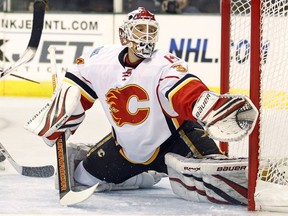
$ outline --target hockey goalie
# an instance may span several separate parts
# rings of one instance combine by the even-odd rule
[[[153,13],[141,7],[129,13],[123,24],[119,29],[119,34],[121,45],[104,45],[98,46],[79,57],[76,62],[66,73],[61,86],[55,93],[53,97],[24,127],[30,131],[43,138],[45,143],[52,147],[60,134],[65,133],[67,138],[74,133],[84,119],[86,111],[91,108],[96,99],[100,101],[107,118],[112,128],[111,132],[100,141],[89,148],[85,145],[72,144],[68,147],[71,181],[75,186],[79,185],[90,186],[99,183],[102,190],[151,187],[158,182],[164,174],[169,175],[173,191],[182,198],[195,201],[216,201],[220,203],[245,204],[245,192],[247,188],[247,180],[245,174],[247,163],[246,159],[227,159],[219,149],[217,143],[213,140],[238,140],[248,135],[253,129],[258,115],[258,111],[248,97],[227,94],[221,95],[209,90],[205,84],[189,70],[185,61],[168,52],[155,49],[155,45],[158,39],[159,25]],[[91,135],[98,132],[91,129]]]

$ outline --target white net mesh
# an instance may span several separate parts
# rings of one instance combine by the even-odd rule
[[[258,181],[263,181],[286,187],[281,188],[281,192],[287,191],[286,196],[288,193],[288,116],[288,0],[261,0],[261,61],[260,68],[261,74],[260,85],[260,140]],[[231,0],[231,20],[230,33],[231,31],[230,66],[229,78],[230,92],[232,93],[249,95],[250,83],[250,53],[251,55],[250,45],[251,19],[250,21],[251,11],[250,0]],[[242,142],[234,143],[229,143],[229,156],[248,156],[248,138]]]
[[[288,141],[288,77],[287,73],[288,47],[288,0],[266,1],[261,2],[261,16],[262,32],[261,36],[262,54],[266,58],[262,58],[261,65],[262,74],[261,75],[261,108],[260,147],[260,160],[268,159],[271,167],[273,168],[273,177],[268,179],[269,181],[281,184],[287,184],[287,180],[281,176],[285,174],[277,172],[287,166],[287,172],[288,170],[287,162],[288,156],[288,149],[286,145]],[[259,175],[263,174],[259,171]]]
[[[250,1],[240,0],[232,0],[231,3],[231,8],[230,43],[231,43],[230,52],[231,59],[230,60],[230,65],[229,82],[230,88],[229,92],[237,94],[249,95],[250,81],[250,26],[251,21],[250,14],[251,10]],[[248,138],[246,138],[240,142],[231,142],[229,145],[229,155],[239,157],[248,157]]]

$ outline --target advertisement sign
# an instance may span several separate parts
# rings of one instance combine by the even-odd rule
[[[31,62],[24,65],[17,70],[16,74],[41,82],[44,87],[43,82],[51,82],[51,72],[50,59],[48,51],[48,46],[55,46],[57,67],[59,74],[63,76],[66,71],[82,53],[98,45],[107,44],[119,44],[118,29],[127,15],[120,14],[46,14],[42,36],[37,52],[34,58]],[[162,15],[158,14],[157,19],[160,25],[159,39],[156,48],[170,52],[187,61],[191,72],[196,75],[206,83],[210,88],[219,88],[220,79],[220,16],[186,15]],[[0,68],[6,68],[17,60],[26,48],[30,37],[33,22],[31,13],[20,14],[12,13],[0,13],[0,24],[1,33],[0,44]],[[25,82],[8,75],[5,79],[0,81],[0,93],[9,91],[1,89],[1,83],[6,82],[6,86],[9,81]],[[28,95],[35,94],[29,92]]]

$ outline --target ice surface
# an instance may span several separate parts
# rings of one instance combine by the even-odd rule
[[[64,207],[59,204],[59,197],[58,192],[54,187],[54,177],[46,178],[34,178],[18,175],[6,159],[5,164],[6,168],[5,172],[0,171],[0,215],[94,215],[174,215],[229,216],[264,216],[288,215],[284,213],[258,212],[247,212],[246,207],[199,203],[194,203],[180,199],[171,191],[169,182],[166,177],[152,189],[118,191],[94,194],[88,200],[71,207]],[[19,164],[33,166],[45,165],[49,164],[56,165],[56,150],[45,145],[43,141],[38,137],[23,129],[24,123],[38,111],[48,99],[30,98],[20,98],[0,97],[0,141]],[[87,113],[85,121],[80,127],[76,134],[69,138],[69,142],[79,142],[94,143],[102,138],[102,136],[109,132],[110,127],[107,122],[100,105],[96,103]]]

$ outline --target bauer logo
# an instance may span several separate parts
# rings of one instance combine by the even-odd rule
[[[227,166],[219,167],[218,166],[217,171],[241,171],[245,170],[247,166],[245,165],[241,166]]]
[[[205,108],[208,103],[211,96],[210,94],[206,94],[205,99],[204,97],[203,101],[199,102],[201,101],[197,102],[198,103],[200,102],[201,103],[199,107],[198,106],[198,111],[196,113],[195,117],[198,118],[199,118],[199,117]],[[202,101],[202,98],[201,99]]]

